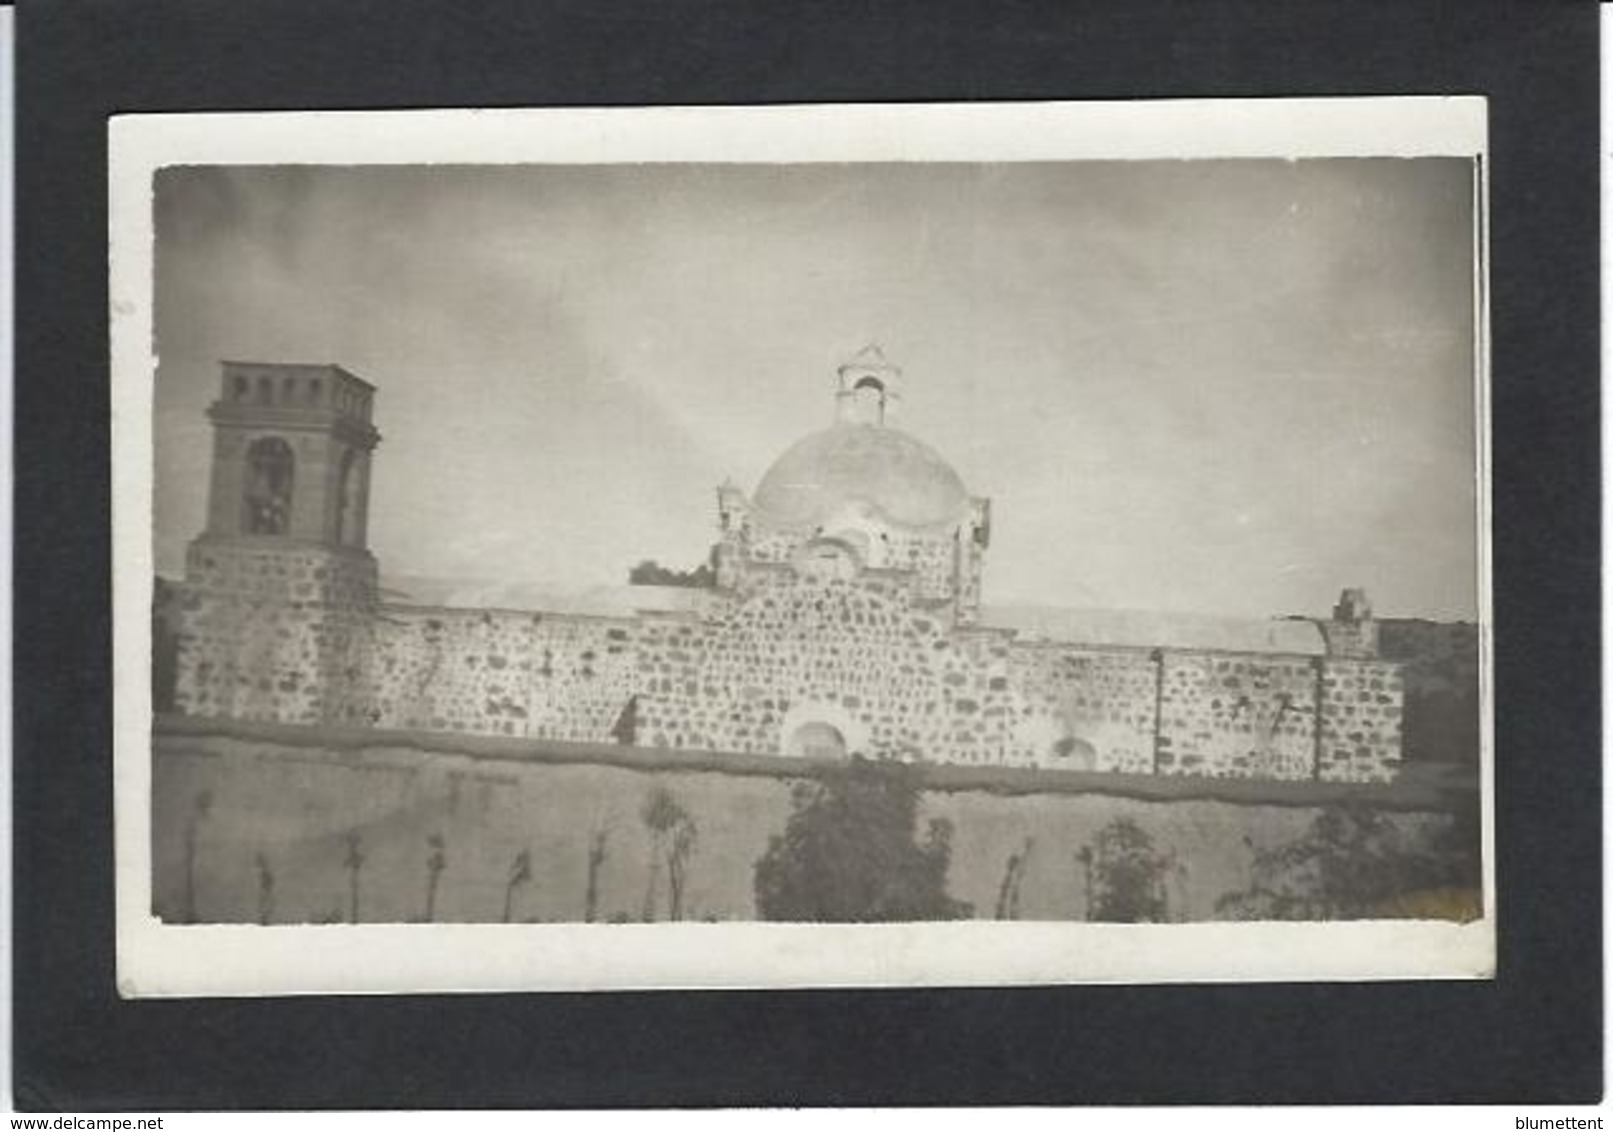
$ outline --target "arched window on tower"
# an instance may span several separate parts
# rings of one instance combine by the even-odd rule
[[[284,535],[289,531],[294,473],[294,456],[290,447],[284,440],[276,437],[265,437],[253,442],[247,450],[247,483],[245,503],[245,523],[247,533],[255,535]]]
[[[359,521],[359,488],[360,480],[358,452],[349,448],[342,459],[337,500],[338,509],[336,534],[338,543],[344,545],[360,545]]]

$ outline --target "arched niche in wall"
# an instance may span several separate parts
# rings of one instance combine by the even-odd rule
[[[804,701],[793,704],[782,720],[779,731],[782,754],[800,758],[844,759],[854,754],[868,754],[869,729],[840,704],[818,701]]]
[[[824,581],[849,581],[862,571],[862,561],[857,549],[851,542],[835,537],[816,537],[800,545],[791,556],[791,565],[799,576]]]
[[[1081,770],[1097,770],[1097,752],[1090,742],[1072,735],[1063,735],[1052,744],[1053,765],[1064,769]]]
[[[785,754],[789,756],[817,760],[840,761],[849,757],[845,738],[839,730],[831,725],[820,721],[811,721],[797,728],[785,738]]]
[[[289,531],[295,474],[295,457],[290,446],[284,439],[270,436],[257,439],[248,446],[245,457],[247,469],[243,524],[246,533],[256,535],[284,535]]]
[[[1056,711],[1048,714],[1037,713],[1022,720],[1013,729],[1015,743],[1023,750],[1033,755],[1037,764],[1054,769],[1077,770],[1100,770],[1103,744],[1100,728],[1085,726],[1082,721],[1069,719],[1067,712]]]

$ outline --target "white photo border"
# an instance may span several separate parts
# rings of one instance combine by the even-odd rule
[[[115,117],[109,127],[114,693],[115,856],[118,990],[125,997],[521,991],[1327,981],[1494,977],[1495,917],[1492,604],[1490,562],[1487,107],[1481,96],[560,109],[153,114]],[[1475,166],[1475,382],[1482,722],[1481,741],[1484,919],[1466,925],[1432,921],[1136,925],[981,922],[889,925],[631,924],[224,926],[163,924],[151,913],[151,604],[153,584],[153,176],[169,165],[319,165],[1013,161],[1462,156]]]

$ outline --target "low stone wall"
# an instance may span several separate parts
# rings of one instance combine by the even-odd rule
[[[590,849],[604,847],[593,882],[596,920],[666,917],[665,869],[651,869],[651,841],[639,813],[651,790],[666,788],[689,814],[698,830],[685,903],[689,919],[753,919],[752,868],[789,815],[791,789],[811,768],[794,760],[751,759],[725,771],[721,757],[654,768],[655,752],[603,747],[594,762],[582,748],[509,750],[506,756],[464,753],[499,741],[471,739],[460,753],[399,745],[363,746],[308,730],[285,732],[280,740],[252,734],[205,733],[195,724],[156,736],[153,768],[154,904],[167,920],[313,922],[348,919],[356,881],[360,921],[401,922],[423,918],[431,884],[429,862],[439,844],[445,865],[436,883],[435,919],[497,923],[508,895],[513,921],[580,921],[589,908]],[[1086,889],[1078,854],[1115,818],[1131,818],[1174,863],[1166,881],[1170,920],[1213,919],[1220,896],[1247,886],[1253,851],[1299,838],[1327,802],[1350,796],[1379,807],[1408,839],[1427,840],[1453,820],[1428,794],[1306,784],[1203,783],[1209,794],[1193,792],[1191,781],[1089,776],[1138,787],[1138,794],[1092,792],[1038,772],[936,768],[920,818],[945,817],[955,825],[949,892],[991,918],[1009,857],[1030,848],[1022,879],[1019,919],[1086,919]],[[510,889],[511,873],[524,852],[531,879]]]

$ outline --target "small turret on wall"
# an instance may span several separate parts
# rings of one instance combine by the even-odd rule
[[[969,517],[955,532],[955,553],[954,574],[952,582],[954,620],[961,625],[974,625],[979,619],[985,550],[990,546],[991,526],[990,499],[982,497],[971,497],[969,501]]]
[[[841,424],[883,427],[889,418],[896,416],[900,401],[901,369],[887,361],[878,345],[869,345],[837,369],[838,389],[836,395],[836,421]]]
[[[748,550],[750,527],[750,505],[743,492],[730,482],[725,482],[717,490],[719,529],[719,540],[715,549],[716,587],[728,591],[737,588],[741,581]]]
[[[1373,659],[1379,655],[1378,638],[1378,624],[1374,618],[1370,599],[1363,588],[1345,588],[1332,612],[1332,620],[1320,623],[1329,656],[1356,659]]]

